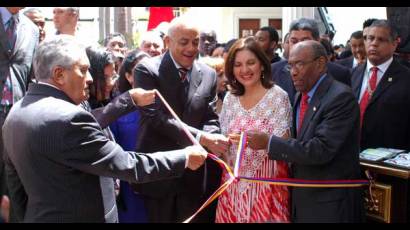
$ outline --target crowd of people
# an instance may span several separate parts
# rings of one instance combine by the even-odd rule
[[[247,141],[240,159],[239,175],[249,178],[293,178],[305,180],[347,180],[364,179],[359,163],[359,154],[363,149],[380,147],[410,150],[410,75],[409,62],[396,53],[400,40],[397,30],[388,20],[370,19],[363,22],[363,30],[353,32],[344,51],[333,45],[333,34],[320,34],[318,23],[313,19],[301,18],[292,22],[281,43],[277,29],[263,26],[252,36],[232,39],[225,43],[218,43],[215,31],[198,27],[193,20],[183,16],[174,19],[163,34],[153,30],[142,34],[138,48],[131,47],[121,33],[112,33],[104,39],[103,44],[86,44],[77,33],[78,7],[55,7],[53,20],[57,34],[45,34],[44,17],[38,8],[0,7],[0,87],[2,91],[0,107],[0,149],[2,154],[0,164],[1,222],[69,222],[172,223],[186,221],[230,176],[206,154],[213,153],[226,162],[231,168],[235,168],[240,134],[245,133]],[[191,220],[198,223],[234,223],[365,222],[364,187],[318,188],[275,185],[236,180],[219,197]],[[171,114],[156,92],[161,94],[179,118]],[[284,51],[280,55],[276,52],[279,47]],[[186,133],[194,137],[194,142]]]

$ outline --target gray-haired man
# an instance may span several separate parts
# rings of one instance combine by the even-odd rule
[[[5,147],[8,153],[5,157],[7,174],[10,178],[9,183],[11,198],[15,203],[24,222],[117,222],[118,218],[112,177],[118,178],[136,183],[140,183],[181,176],[186,167],[194,170],[202,165],[206,157],[206,153],[198,147],[188,147],[183,150],[156,153],[149,155],[126,152],[118,145],[106,138],[95,118],[77,105],[88,98],[88,85],[93,81],[88,71],[89,63],[84,48],[74,37],[67,35],[59,35],[52,39],[44,41],[39,47],[34,60],[35,75],[39,83],[30,85],[26,96],[13,107],[3,127]],[[154,92],[140,89],[137,105],[142,106],[152,103],[154,99]]]

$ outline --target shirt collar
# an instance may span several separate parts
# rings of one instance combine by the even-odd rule
[[[5,29],[6,27],[6,25],[11,17],[12,17],[12,14],[4,7],[0,7],[0,13],[2,17],[2,22],[4,26]]]
[[[356,67],[358,64],[358,62],[356,58],[353,58],[353,61],[352,68]]]
[[[310,101],[318,87],[325,77],[328,76],[325,74],[327,73],[323,74],[320,78],[315,84],[313,87],[307,94],[309,97],[309,101]]]
[[[173,62],[177,69],[184,68],[186,67],[183,67],[177,63],[173,57],[171,52],[169,51],[170,56]],[[188,69],[188,73],[192,68],[192,67]]]
[[[380,70],[382,77],[385,72],[386,72],[388,67],[389,67],[393,60],[393,57],[392,57],[385,62],[377,66],[379,72]],[[369,72],[372,67],[374,67],[374,65],[372,65],[368,59],[367,60],[367,64],[366,71]]]
[[[54,88],[60,91],[62,91],[62,90],[54,85],[53,85],[49,83],[43,82],[39,82],[36,84],[46,85]]]

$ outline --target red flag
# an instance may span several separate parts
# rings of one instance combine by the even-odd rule
[[[150,12],[148,26],[147,31],[151,30],[157,27],[160,23],[165,21],[167,22],[171,22],[174,17],[173,14],[173,7],[150,7]]]

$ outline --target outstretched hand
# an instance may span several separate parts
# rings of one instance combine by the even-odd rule
[[[135,104],[139,106],[145,106],[154,103],[155,99],[155,90],[145,90],[141,88],[135,88],[130,90],[129,91],[129,92]]]
[[[194,146],[189,146],[185,148],[187,156],[187,167],[192,170],[196,170],[197,169],[204,164],[205,161],[207,157],[207,153],[202,147],[197,145],[192,145]]]

